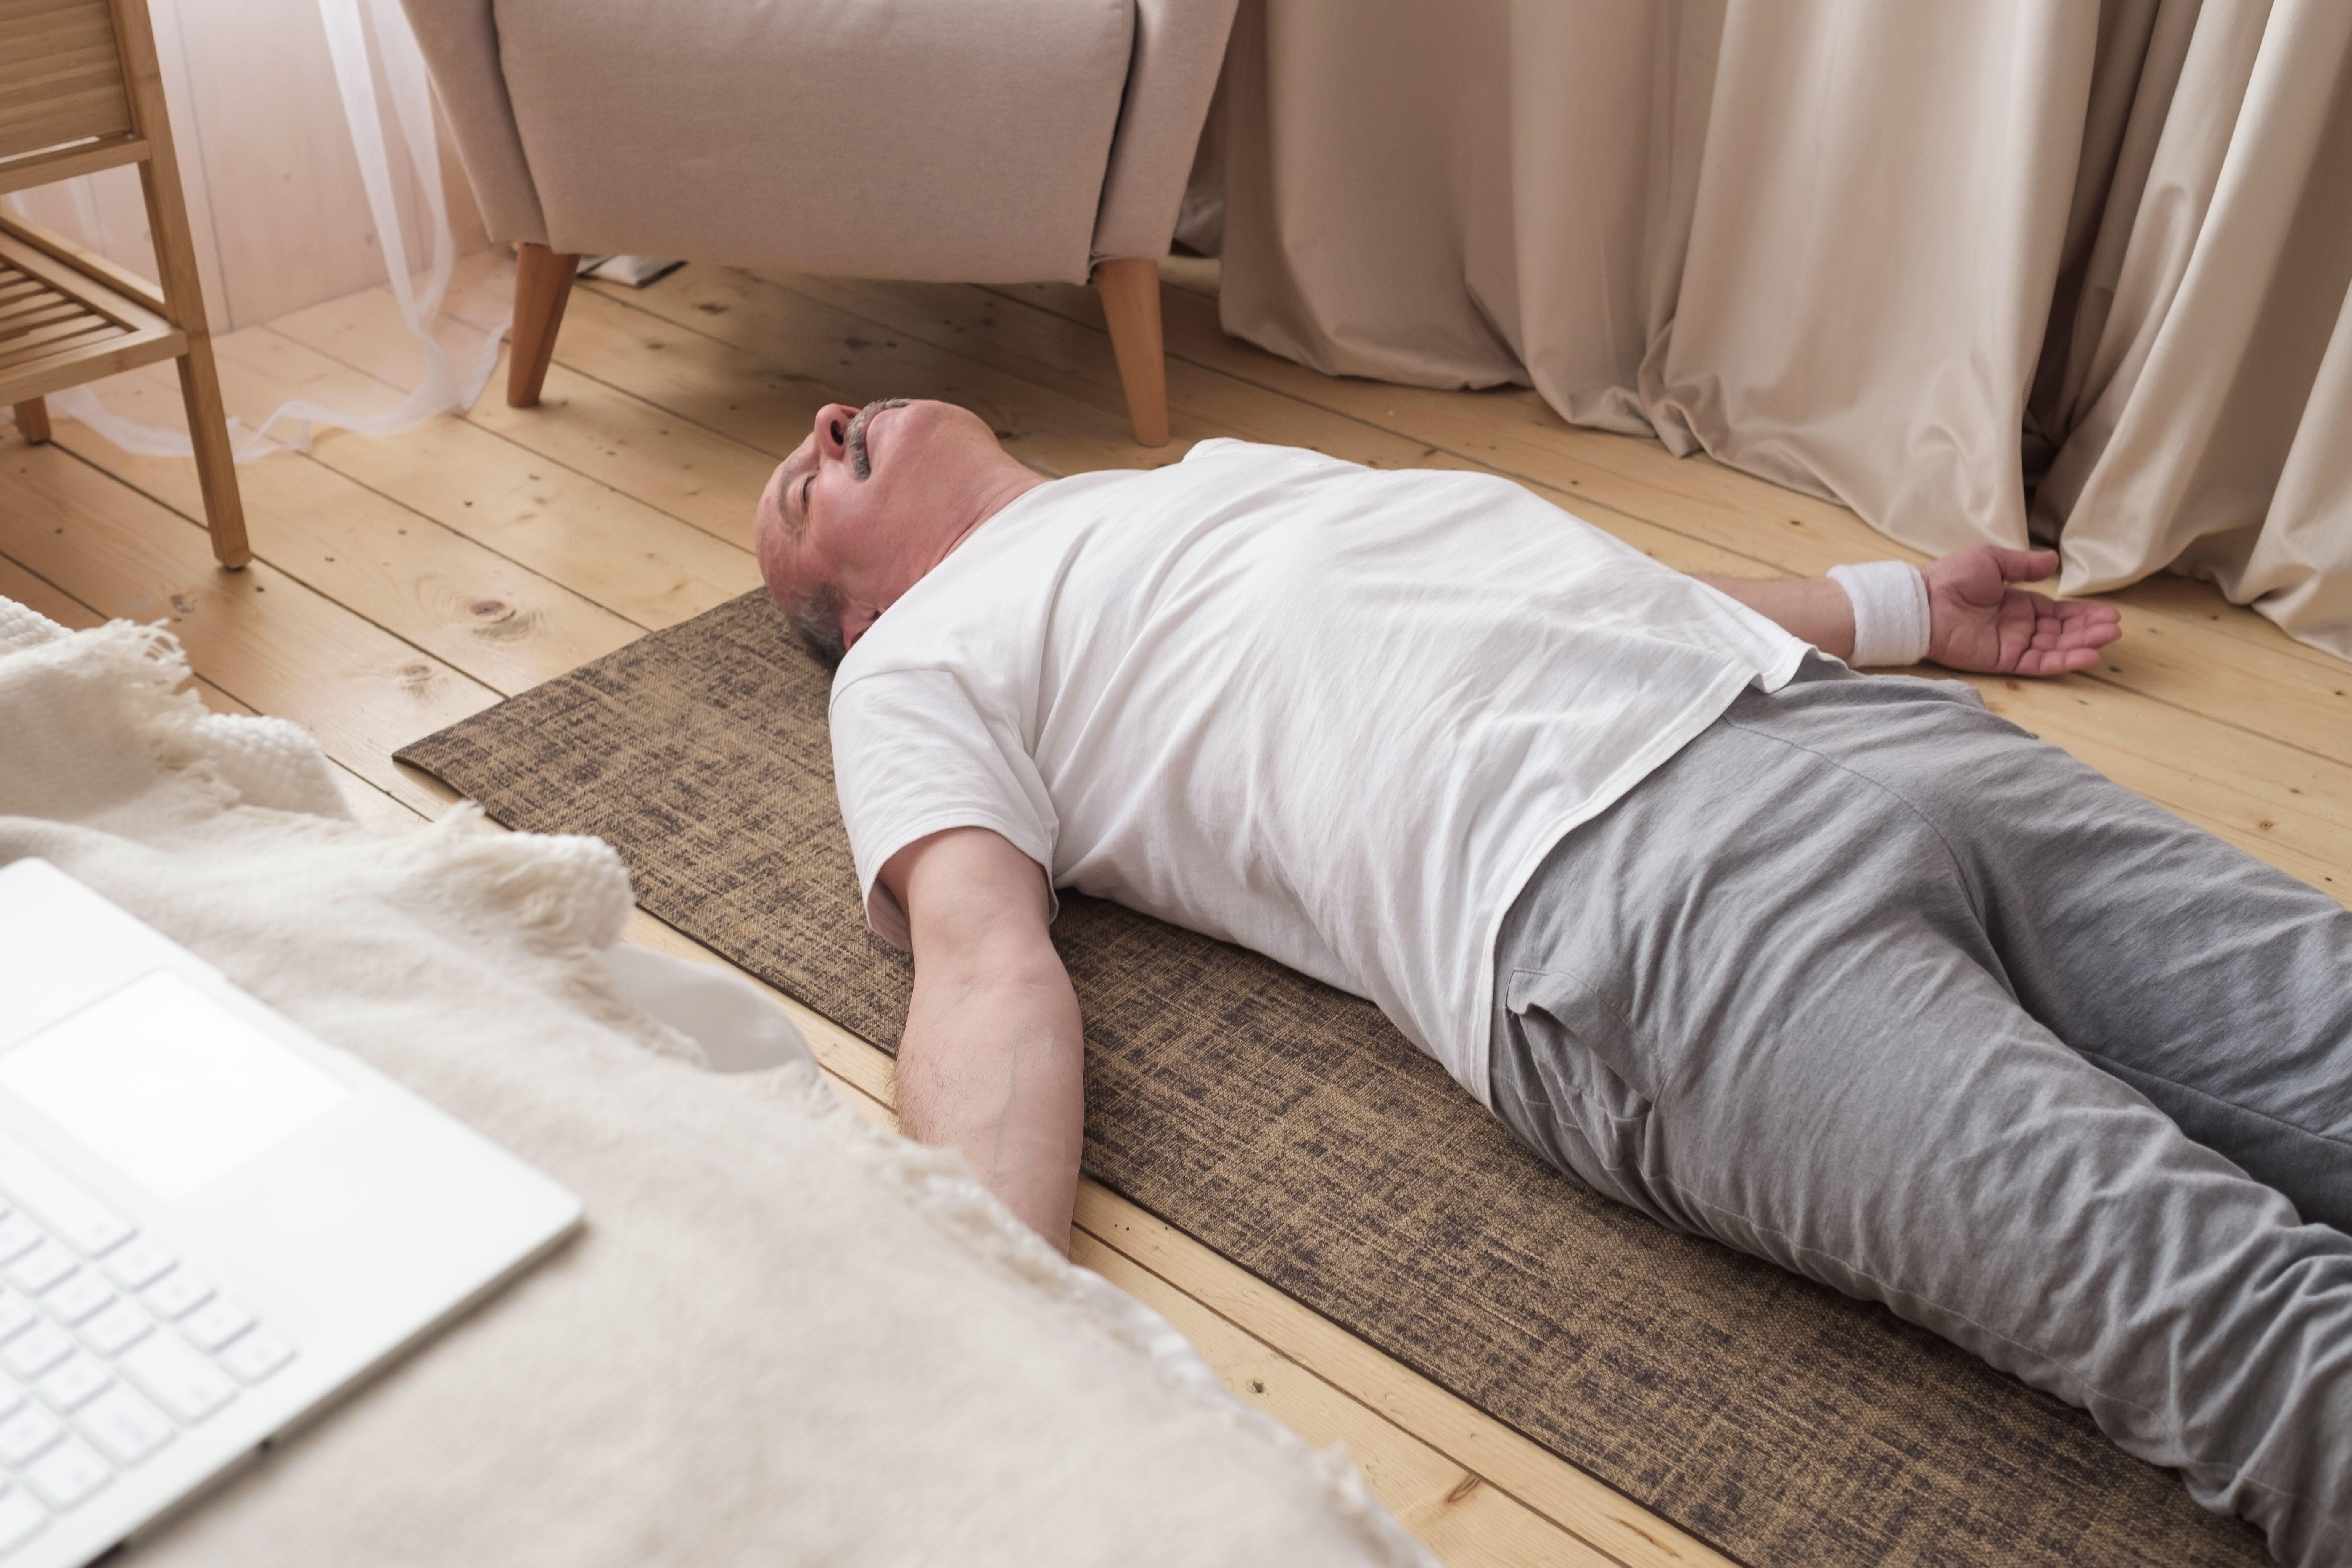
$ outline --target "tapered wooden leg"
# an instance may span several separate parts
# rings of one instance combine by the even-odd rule
[[[224,405],[211,346],[197,261],[178,176],[169,120],[165,112],[153,40],[144,7],[114,7],[116,35],[125,63],[134,126],[151,145],[139,167],[165,315],[184,332],[187,345],[176,363],[206,519],[215,557],[226,570],[241,570],[251,559]]]
[[[524,242],[517,247],[517,268],[508,384],[508,403],[515,408],[535,406],[540,400],[542,385],[577,268],[578,255],[554,252],[543,246]]]
[[[51,437],[50,422],[45,400],[40,397],[14,404],[14,412],[19,434],[26,442],[37,444],[48,441]]]
[[[224,568],[234,571],[245,567],[251,558],[225,409],[207,333],[192,332],[187,352],[176,361],[206,518],[215,556]]]
[[[1149,257],[1104,259],[1096,268],[1095,284],[1101,298],[1137,442],[1147,447],[1163,446],[1170,439],[1158,264]]]

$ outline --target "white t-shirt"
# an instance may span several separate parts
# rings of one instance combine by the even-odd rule
[[[1162,469],[1076,475],[1028,491],[980,527],[874,623],[839,668],[829,710],[838,791],[872,926],[903,947],[908,923],[877,873],[900,847],[949,826],[992,827],[1046,869],[1051,880],[1245,946],[1374,1003],[1485,1103],[1492,955],[1501,919],[1546,852],[1703,731],[1746,684],[1774,690],[1796,670],[1807,646],[1760,616],[1499,478],[1460,471],[1378,471],[1302,450],[1214,439]]]

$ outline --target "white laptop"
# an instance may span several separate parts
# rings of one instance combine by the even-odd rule
[[[531,1264],[580,1225],[575,1195],[352,1057],[316,1039],[228,983],[218,972],[44,860],[26,858],[0,868],[0,1568],[62,1568],[89,1562],[161,1516],[398,1352]]]

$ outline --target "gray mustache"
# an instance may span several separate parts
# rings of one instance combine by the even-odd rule
[[[866,444],[866,429],[871,418],[880,412],[906,406],[909,400],[903,398],[887,398],[869,403],[853,417],[844,439],[854,478],[860,482],[870,478],[871,465]]]

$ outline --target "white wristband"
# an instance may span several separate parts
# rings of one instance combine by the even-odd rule
[[[1881,561],[1854,565],[1834,565],[1827,574],[1844,590],[1853,606],[1854,627],[1853,649],[1846,662],[1856,668],[1886,668],[1917,664],[1927,656],[1930,644],[1930,607],[1925,578],[1916,567],[1900,561]]]

